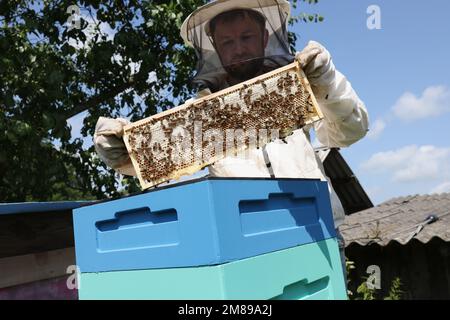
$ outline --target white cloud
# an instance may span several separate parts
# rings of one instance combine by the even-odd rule
[[[379,196],[386,190],[379,186],[369,186],[371,187],[364,188],[369,197],[372,201]]]
[[[450,192],[450,181],[446,181],[446,182],[440,184],[431,190],[430,193],[446,193]]]
[[[450,177],[449,162],[450,164],[450,148],[441,148],[430,145],[419,146],[411,145],[396,150],[384,152],[380,152],[373,155],[365,162],[361,165],[361,169],[375,173],[385,173],[389,174],[391,182],[414,182],[436,180],[446,177]]]
[[[450,89],[444,86],[431,86],[426,88],[420,97],[417,96],[410,92],[406,92],[400,97],[392,108],[392,110],[397,117],[404,121],[412,121],[431,117],[435,117],[445,113],[450,112]]]
[[[371,126],[369,131],[367,135],[368,138],[376,140],[376,138],[377,140],[384,130],[386,126],[386,122],[381,119],[377,119]]]

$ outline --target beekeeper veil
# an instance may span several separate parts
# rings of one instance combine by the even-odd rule
[[[261,74],[285,65],[293,61],[293,56],[288,43],[287,24],[290,13],[290,4],[285,0],[218,0],[209,3],[197,9],[186,19],[181,27],[181,35],[187,45],[194,48],[198,58],[196,74],[192,82],[199,90],[207,88],[214,92],[225,88],[232,84],[228,79],[238,79],[238,82],[247,80]],[[219,41],[219,32],[217,27],[219,20],[222,22],[239,21],[240,18],[258,24],[264,44],[258,49],[240,54],[233,46],[226,58],[223,49],[228,43],[226,39],[233,35],[232,27],[225,31],[225,41]],[[245,32],[241,40],[246,43]],[[222,34],[226,28],[222,28]],[[227,26],[231,25],[221,24]]]

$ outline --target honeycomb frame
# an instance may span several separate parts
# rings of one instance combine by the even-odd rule
[[[277,138],[283,138],[305,125],[321,120],[323,116],[306,76],[297,61],[293,63],[246,81],[130,124],[124,127],[124,141],[142,188],[146,189],[171,180],[178,180],[181,176],[192,174],[211,164],[228,156],[254,148],[260,148]],[[195,122],[202,121],[202,135],[208,130],[245,130],[281,130],[275,138],[257,139],[257,144],[251,144],[247,135],[239,146],[234,139],[232,146],[226,144],[227,151],[209,150],[215,138],[211,138],[206,145],[202,138],[200,148],[196,139]],[[177,149],[184,143],[194,147],[189,155],[182,149]],[[179,133],[174,137],[176,129],[184,131],[185,136]],[[174,163],[175,158],[186,163]],[[203,130],[204,123],[207,129]],[[169,140],[176,138],[174,142]]]

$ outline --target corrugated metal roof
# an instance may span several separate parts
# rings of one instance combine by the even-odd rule
[[[402,244],[407,244],[411,239],[416,239],[423,243],[426,243],[435,237],[440,238],[445,241],[450,241],[450,193],[441,193],[443,194],[421,195],[417,195],[394,198],[375,207],[347,216],[343,225],[339,228],[345,240],[347,246],[353,243],[364,245],[375,243],[384,246],[392,241],[396,241]]]
[[[44,212],[59,211],[70,210],[86,205],[93,203],[93,201],[59,201],[55,202],[33,202],[11,203],[0,203],[0,215],[9,214],[27,213],[34,212]]]
[[[362,210],[373,207],[373,204],[363,188],[347,163],[340,153],[337,148],[326,148],[325,147],[314,149],[319,156],[323,164],[326,174],[329,178],[335,191],[339,198],[344,208],[346,215],[349,215]]]

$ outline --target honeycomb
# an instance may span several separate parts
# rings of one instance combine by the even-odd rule
[[[258,77],[131,124],[124,128],[124,140],[142,188],[145,189],[170,180],[175,180],[184,175],[192,174],[208,165],[228,156],[234,156],[255,148],[260,148],[277,138],[283,138],[305,125],[323,118],[307,79],[297,62],[288,65]]]

